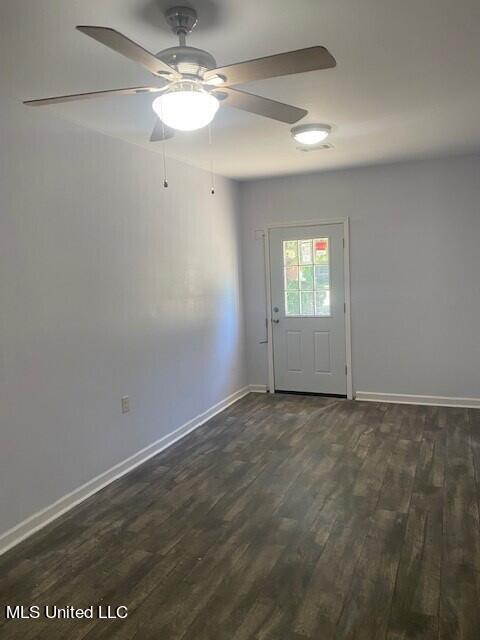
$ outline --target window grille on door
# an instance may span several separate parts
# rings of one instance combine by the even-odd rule
[[[302,240],[289,240],[283,242],[285,311],[286,316],[326,317],[331,315],[329,241],[328,237]]]

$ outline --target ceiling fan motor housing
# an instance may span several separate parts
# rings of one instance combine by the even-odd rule
[[[195,78],[201,78],[208,69],[216,68],[217,65],[215,59],[211,54],[204,50],[188,46],[175,46],[156,53],[156,57],[175,69],[182,75],[191,76]]]
[[[165,12],[165,18],[172,30],[180,39],[179,46],[168,48],[156,54],[156,57],[175,69],[183,75],[190,76],[195,79],[202,78],[206,70],[216,68],[216,62],[213,56],[206,51],[193,47],[186,46],[186,36],[196,27],[198,20],[197,14],[194,8],[183,6],[173,6]]]

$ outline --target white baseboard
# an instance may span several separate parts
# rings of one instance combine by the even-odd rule
[[[103,488],[175,443],[241,398],[250,393],[250,387],[246,386],[216,404],[172,432],[166,435],[69,493],[47,507],[39,511],[9,530],[0,535],[0,555],[7,551]]]
[[[361,401],[381,402],[392,403],[422,405],[426,405],[452,407],[475,408],[480,408],[480,398],[470,398],[452,397],[404,394],[384,393],[367,392],[357,391],[355,395],[355,399]]]
[[[250,384],[249,387],[249,391],[253,393],[267,393],[268,390],[267,385],[257,384]]]

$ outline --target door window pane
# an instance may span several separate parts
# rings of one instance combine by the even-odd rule
[[[315,291],[315,316],[330,316],[330,290],[324,290],[322,291]]]
[[[285,268],[285,290],[299,290],[299,266],[290,266]]]
[[[301,295],[300,303],[301,309],[301,315],[307,316],[311,316],[315,315],[314,306],[314,291],[301,291],[300,295]]]
[[[323,265],[319,266],[315,265],[315,289],[317,290],[330,289],[329,272],[329,265]]]
[[[291,291],[289,292],[285,292],[285,307],[287,316],[293,316],[300,315],[300,306],[299,291]]]
[[[314,240],[314,252],[315,258],[314,260],[315,264],[329,264],[329,243],[328,238],[319,238]]]
[[[298,241],[294,240],[295,241],[288,241],[284,242],[284,266],[294,265],[299,265],[298,258]]]
[[[287,316],[327,316],[331,315],[330,287],[329,238],[316,238],[311,239],[283,241],[284,271],[285,311]]]
[[[299,268],[300,272],[300,289],[305,290],[312,291],[314,290],[313,281],[313,266],[302,266]]]
[[[312,265],[313,261],[312,240],[299,240],[299,248],[300,264],[307,265]]]

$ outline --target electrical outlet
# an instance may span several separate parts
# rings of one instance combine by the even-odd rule
[[[121,409],[123,414],[127,413],[130,411],[130,407],[129,398],[128,396],[125,396],[121,398]]]

